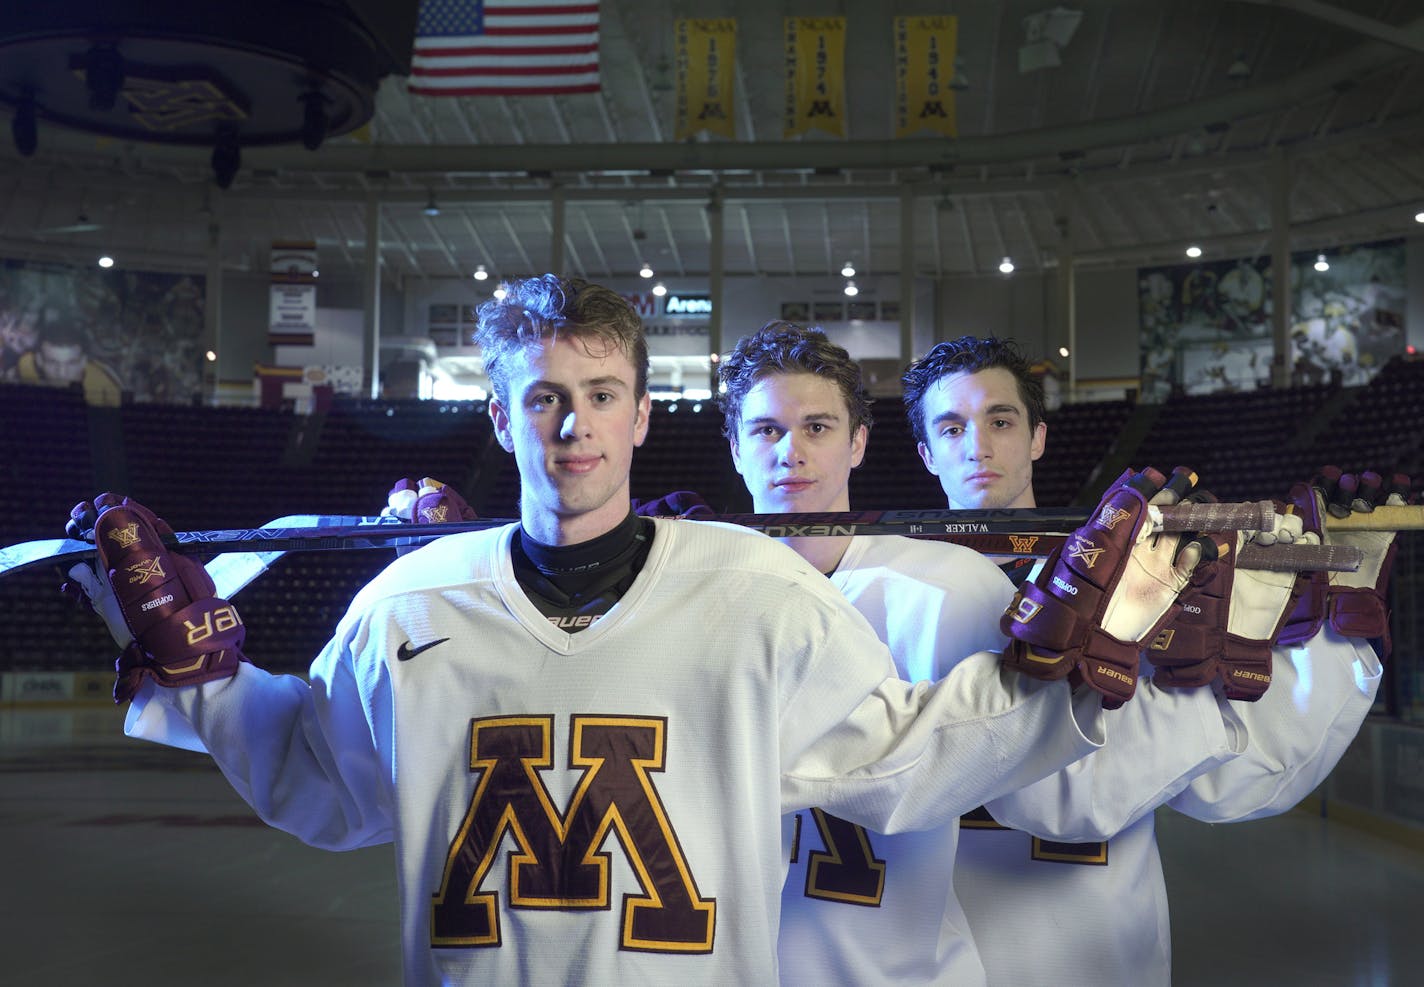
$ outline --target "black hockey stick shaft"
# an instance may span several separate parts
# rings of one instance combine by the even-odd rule
[[[1042,558],[1063,542],[1066,534],[1088,521],[1089,513],[1081,509],[1022,508],[990,510],[954,510],[870,511],[811,514],[729,514],[710,519],[745,526],[775,537],[875,535],[895,534],[952,541],[991,555]],[[512,519],[484,519],[433,524],[405,524],[389,518],[324,515],[299,526],[178,532],[166,540],[173,546],[206,553],[347,550],[412,547],[452,534],[512,524]],[[1198,531],[1270,528],[1270,502],[1244,504],[1188,504],[1152,510],[1154,522],[1164,530]],[[0,576],[44,564],[65,566],[94,557],[93,546],[79,541],[51,540],[0,548]],[[1242,566],[1262,568],[1355,568],[1359,554],[1337,546],[1308,546],[1316,552],[1301,555],[1302,546],[1286,546],[1291,552],[1272,549],[1240,559]]]

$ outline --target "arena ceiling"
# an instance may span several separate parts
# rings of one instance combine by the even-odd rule
[[[1411,233],[1424,202],[1424,12],[1417,0],[1063,0],[1059,7],[1082,14],[1055,67],[1021,68],[1027,18],[1055,9],[1048,0],[842,0],[602,1],[600,93],[557,97],[431,99],[408,95],[399,76],[384,80],[368,140],[335,137],[313,153],[299,146],[243,150],[243,168],[226,192],[213,186],[208,150],[116,141],[42,125],[36,155],[22,159],[7,139],[0,150],[0,256],[86,261],[103,250],[132,266],[203,270],[216,255],[226,270],[264,271],[273,239],[315,240],[324,275],[360,277],[370,209],[380,209],[380,260],[386,279],[467,276],[481,263],[498,276],[540,271],[550,263],[554,198],[565,201],[565,270],[595,278],[632,276],[645,261],[666,277],[702,277],[709,269],[709,205],[722,208],[726,273],[835,276],[848,259],[864,274],[899,274],[902,216],[911,216],[916,273],[951,277],[993,274],[1005,255],[1025,271],[1054,268],[1068,243],[1078,265],[1124,265],[1175,260],[1194,241],[1216,256],[1267,253],[1274,192],[1285,175],[1294,250]],[[958,15],[957,138],[892,139],[891,19],[929,13]],[[784,16],[847,15],[848,137],[782,140]],[[673,22],[685,16],[737,18],[736,138],[674,142]]]

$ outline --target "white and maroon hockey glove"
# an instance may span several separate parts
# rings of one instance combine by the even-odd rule
[[[1331,533],[1327,527],[1322,532],[1325,544],[1344,544],[1361,550],[1364,560],[1356,571],[1321,574],[1304,587],[1279,642],[1294,645],[1310,640],[1326,620],[1340,635],[1377,641],[1381,658],[1388,658],[1391,648],[1387,591],[1397,547],[1397,533],[1388,531],[1344,531]],[[1387,480],[1378,473],[1345,474],[1332,465],[1322,468],[1308,489],[1302,484],[1292,491],[1293,502],[1306,501],[1310,506],[1304,513],[1318,522],[1326,513],[1343,519],[1353,513],[1370,513],[1380,504],[1402,506],[1410,501],[1410,477],[1395,473]]]
[[[235,606],[215,596],[214,583],[201,565],[168,549],[161,540],[172,529],[141,504],[107,492],[91,502],[80,503],[72,510],[68,530],[72,536],[92,537],[99,555],[95,568],[76,566],[69,574],[107,624],[118,643],[124,648],[116,664],[115,702],[130,700],[146,677],[168,687],[198,684],[235,675],[239,663],[247,660],[240,650],[246,631]]]
[[[478,514],[453,488],[434,478],[424,477],[418,480],[406,476],[397,481],[389,492],[387,506],[381,511],[382,515],[416,523],[438,523],[453,521],[478,519]]]
[[[1157,470],[1124,473],[1105,495],[1090,521],[1071,535],[1065,545],[1048,558],[1036,581],[1022,585],[1001,621],[1001,629],[1011,640],[1003,653],[1003,663],[1031,677],[1050,680],[1068,677],[1101,693],[1105,708],[1116,708],[1131,698],[1136,688],[1139,649],[1164,623],[1175,600],[1212,543],[1183,534],[1152,534],[1148,504],[1175,504],[1195,486],[1195,475],[1179,467],[1169,483]]]
[[[1301,516],[1286,513],[1286,505],[1279,503],[1271,531],[1242,531],[1220,535],[1216,561],[1198,566],[1187,588],[1182,593],[1169,624],[1156,635],[1145,654],[1154,669],[1153,680],[1159,687],[1193,688],[1219,682],[1227,699],[1256,701],[1271,684],[1271,651],[1294,599],[1297,573],[1237,568],[1238,552],[1248,544],[1320,543],[1317,535],[1304,533]]]
[[[642,516],[693,519],[702,519],[716,517],[715,512],[700,495],[691,491],[674,491],[654,500],[644,502],[635,498],[632,502],[632,507],[635,514]]]

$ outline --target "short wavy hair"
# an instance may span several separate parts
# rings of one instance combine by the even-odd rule
[[[1046,418],[1046,407],[1042,382],[1031,373],[1030,363],[1016,343],[1008,338],[965,336],[936,344],[922,359],[911,364],[902,376],[903,398],[908,419],[918,442],[927,442],[927,431],[923,411],[924,398],[927,391],[936,381],[951,374],[976,372],[993,368],[1005,369],[1015,378],[1019,394],[1028,414],[1030,428],[1034,428]]]
[[[847,405],[852,433],[861,425],[872,426],[871,400],[864,386],[861,369],[845,349],[831,342],[821,329],[802,327],[792,322],[777,320],[766,324],[754,333],[740,339],[732,352],[718,366],[719,391],[718,402],[724,416],[723,434],[734,441],[740,426],[741,406],[748,392],[763,378],[772,374],[808,373],[827,379],[838,387]]]
[[[647,343],[640,317],[624,297],[607,288],[582,279],[545,275],[504,283],[505,298],[488,300],[478,307],[475,339],[482,349],[485,370],[496,398],[508,404],[509,369],[506,361],[513,354],[541,341],[564,334],[579,338],[600,340],[625,352],[634,367],[636,397],[642,397],[647,391],[649,364]]]

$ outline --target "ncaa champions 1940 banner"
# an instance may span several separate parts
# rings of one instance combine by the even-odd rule
[[[43,263],[0,261],[0,381],[19,383],[82,387],[91,404],[117,404],[124,393],[139,401],[187,403],[200,391],[205,288],[202,276],[112,270]]]

